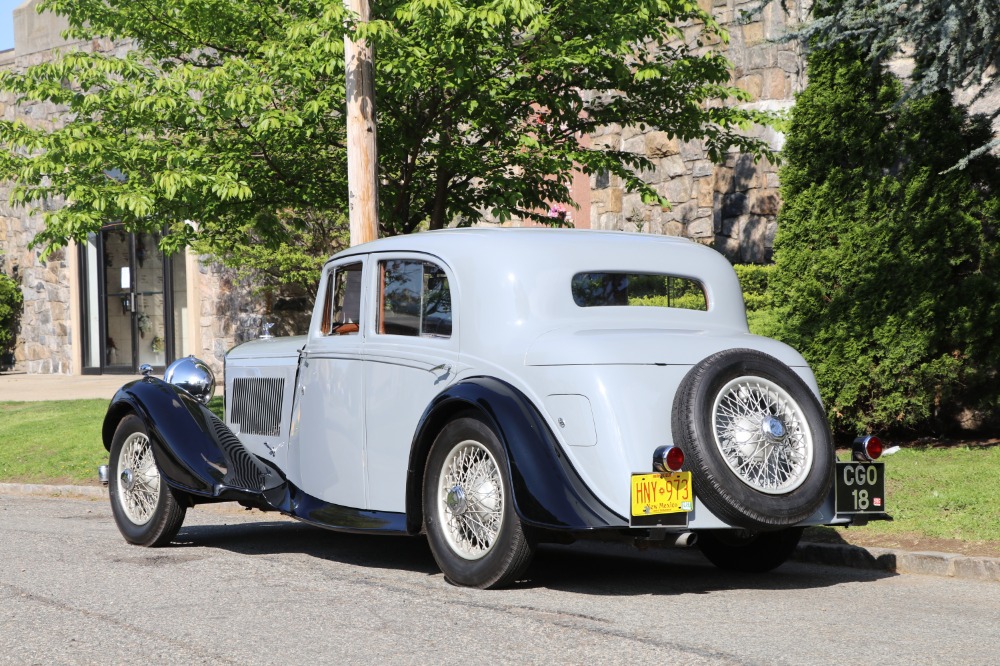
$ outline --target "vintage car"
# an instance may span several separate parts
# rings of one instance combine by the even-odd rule
[[[739,281],[726,259],[712,249],[678,238],[623,233],[537,229],[463,229],[382,239],[341,252],[326,262],[307,335],[253,340],[230,350],[225,361],[225,423],[206,408],[216,381],[204,363],[190,357],[171,364],[162,381],[148,375],[123,387],[112,400],[103,425],[113,515],[126,541],[149,546],[167,545],[178,532],[187,508],[204,502],[235,501],[340,531],[425,535],[440,568],[451,583],[488,588],[511,583],[526,570],[537,544],[588,538],[683,546],[695,544],[719,567],[748,571],[772,570],[791,555],[805,526],[859,524],[886,517],[879,439],[859,438],[851,460],[838,463],[813,374],[802,357],[783,343],[749,334]]]

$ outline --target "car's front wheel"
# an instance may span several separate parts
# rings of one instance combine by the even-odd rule
[[[186,510],[184,506],[178,503],[171,490],[164,481],[155,462],[151,443],[144,424],[136,415],[130,414],[120,422],[115,432],[110,452],[110,468],[109,491],[114,519],[121,533],[128,542],[144,546],[160,546],[169,543],[176,535],[183,522]]]
[[[439,433],[430,451],[423,491],[424,520],[429,544],[436,561],[448,580],[454,584],[482,588],[495,588],[510,584],[526,569],[532,557],[533,549],[523,530],[514,509],[505,453],[496,435],[488,425],[476,417],[461,417],[451,421]]]

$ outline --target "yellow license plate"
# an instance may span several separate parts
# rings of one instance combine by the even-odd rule
[[[672,472],[668,473],[633,474],[631,478],[631,512],[633,516],[654,515],[692,511],[694,499],[692,489],[690,472]]]

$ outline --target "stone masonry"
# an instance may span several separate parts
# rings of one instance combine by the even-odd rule
[[[78,281],[78,276],[70,274],[69,254],[74,248],[57,250],[41,261],[41,248],[32,248],[31,243],[42,228],[42,217],[23,207],[13,207],[8,203],[14,183],[4,181],[0,186],[0,271],[13,276],[20,282],[24,296],[24,307],[14,353],[14,372],[67,374],[79,372],[80,360],[72,358],[72,345],[79,332],[74,330],[71,320],[71,281]],[[188,295],[195,303],[200,302],[199,322],[200,346],[193,351],[221,374],[225,352],[237,343],[257,336],[264,311],[262,299],[252,297],[250,286],[234,278],[234,272],[199,259],[199,293]],[[39,15],[34,11],[38,0],[34,0],[14,10],[15,49],[0,53],[0,70],[20,72],[33,65],[53,60],[57,49],[97,50],[124,55],[129,45],[98,41],[66,43],[59,34],[67,27],[65,20],[50,14]],[[65,110],[48,103],[16,104],[10,95],[0,94],[0,119],[19,120],[31,127],[50,129],[60,126]],[[48,201],[46,207],[55,208],[62,202]]]
[[[730,154],[722,165],[710,162],[700,141],[682,142],[660,131],[643,131],[629,127],[607,126],[593,137],[593,146],[644,154],[653,162],[653,171],[643,175],[670,204],[669,208],[643,204],[638,194],[626,192],[616,176],[591,176],[591,228],[683,236],[714,247],[737,263],[762,263],[771,260],[779,201],[777,168],[765,160],[756,164],[748,155]],[[759,110],[782,111],[791,107],[795,94],[805,87],[805,65],[796,43],[776,41],[799,17],[787,15],[778,2],[771,3],[757,19],[742,25],[738,17],[758,5],[756,1],[728,0],[699,0],[700,5],[728,29],[731,39],[726,52],[734,67],[732,83],[751,94],[752,101],[743,106]],[[758,128],[756,133],[774,149],[780,149],[784,137],[773,130]],[[792,14],[798,14],[798,3],[787,3]]]
[[[24,305],[18,338],[14,353],[14,370],[32,373],[68,373],[72,371],[71,348],[74,333],[70,324],[70,278],[66,250],[58,250],[41,262],[41,248],[31,248],[30,243],[41,229],[41,218],[22,208],[14,208],[8,204],[13,182],[0,183],[0,271],[16,278],[22,286]],[[15,14],[15,33],[20,38],[14,50],[0,53],[0,69],[8,71],[22,71],[29,66],[52,60],[52,47],[62,41],[58,34],[66,25],[59,20],[39,21],[33,7],[19,7]],[[4,120],[20,120],[30,127],[50,129],[59,124],[62,110],[49,103],[35,103],[16,105],[10,95],[0,93],[0,117]],[[78,44],[76,48],[90,48],[94,45]],[[53,200],[47,205],[55,207],[61,203]]]

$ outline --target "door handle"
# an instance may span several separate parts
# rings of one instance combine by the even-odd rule
[[[438,371],[443,371],[442,375],[447,375],[451,373],[451,365],[446,363],[442,363],[430,369],[430,373],[435,373]]]

